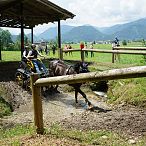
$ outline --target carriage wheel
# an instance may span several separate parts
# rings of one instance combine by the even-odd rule
[[[16,72],[15,76],[15,80],[18,85],[22,87],[24,86],[23,74],[20,72]]]
[[[25,87],[26,91],[31,92],[31,91],[30,78],[28,78],[25,83]]]

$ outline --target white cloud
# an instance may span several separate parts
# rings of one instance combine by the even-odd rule
[[[118,0],[81,0],[62,0],[64,1],[56,0],[51,0],[51,1],[64,8],[65,8],[75,14],[77,16],[72,20],[67,20],[66,23],[77,25],[89,24],[101,27],[104,26],[109,26],[114,25],[118,23],[123,23],[131,21],[145,17],[146,11],[146,1],[144,0]]]
[[[146,17],[146,0],[49,0],[52,2],[62,7],[75,14],[76,16],[72,19],[68,19],[65,21],[60,22],[63,24],[74,25],[83,25],[88,24],[99,27],[109,26],[119,24],[128,22],[136,20],[142,18]],[[37,26],[34,30],[34,33],[40,33],[51,26],[56,26],[50,23],[49,24],[41,25]]]

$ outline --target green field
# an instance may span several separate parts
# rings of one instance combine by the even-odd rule
[[[120,60],[117,60],[115,64],[126,64],[137,65],[141,65],[145,64],[144,56],[142,55],[140,55],[120,54]],[[112,54],[110,53],[100,53],[94,52],[94,57],[91,58],[91,52],[88,52],[88,57],[85,57],[85,61],[91,62],[104,63],[111,63],[112,61]],[[2,61],[20,61],[21,58],[20,51],[2,51]],[[81,60],[81,57],[80,52],[73,52],[73,53],[69,55],[69,53],[63,55],[64,60]],[[95,44],[94,47],[96,49],[110,50],[112,49],[111,44]],[[45,58],[58,58],[58,50],[56,50],[56,54],[54,56],[51,49],[50,52]],[[139,43],[131,43],[127,45],[129,46],[133,46],[133,45],[137,46],[141,46],[141,44]],[[75,49],[79,48],[79,44],[72,44],[72,48],[76,48]],[[64,44],[61,46],[64,47]],[[45,54],[44,52],[43,54]],[[89,45],[88,46],[89,48]]]
[[[69,141],[74,140],[79,143],[79,142],[83,145],[87,144],[88,145],[99,145],[103,146],[107,145],[112,146],[131,146],[134,144],[129,144],[127,140],[126,136],[120,135],[120,133],[115,133],[112,131],[91,131],[83,131],[75,130],[77,131],[71,130],[63,129],[58,125],[53,124],[49,129],[45,129],[46,131],[45,135],[42,136],[48,141],[51,139],[58,141],[58,139],[68,139]],[[146,106],[146,78],[138,78],[134,79],[113,80],[109,81],[108,99],[107,104],[117,105],[121,104],[126,105],[133,105],[138,107],[145,108]],[[112,54],[94,53],[94,57],[91,58],[90,51],[88,58],[85,58],[85,61],[89,61],[96,62],[88,67],[90,71],[111,69],[114,68],[118,68],[139,65],[145,65],[146,63],[143,55],[120,55],[121,60],[114,63],[115,64],[111,63],[112,59]],[[9,128],[4,128],[4,129],[0,127],[0,145],[13,145],[15,146],[23,144],[23,141],[29,141],[34,140],[36,136],[35,129],[31,124],[29,125],[21,125],[13,126]],[[2,62],[9,61],[20,61],[20,51],[2,51]],[[73,54],[69,56],[64,54],[64,60],[80,60],[80,52],[73,52]],[[0,101],[0,110],[2,111],[0,117],[10,114],[10,110],[4,103]],[[135,146],[145,146],[146,140],[146,136],[142,136]],[[97,49],[111,49],[111,45],[104,44],[104,45],[99,44],[94,46]],[[56,50],[55,56],[53,56],[52,51],[45,58],[58,58],[58,54]],[[5,92],[3,88],[0,88],[0,96],[2,96]],[[79,48],[79,44],[74,44],[72,48]],[[37,145],[40,145],[39,136]],[[136,43],[135,46],[139,46]],[[132,46],[131,44],[127,46]]]

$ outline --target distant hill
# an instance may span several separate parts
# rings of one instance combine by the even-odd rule
[[[109,27],[104,27],[100,28],[93,26],[89,25],[77,26],[78,27],[74,26],[62,25],[61,28],[61,37],[62,41],[72,42],[89,41],[109,40],[113,40],[116,36],[117,37],[121,40],[125,40],[142,39],[146,39],[146,18],[145,18],[135,21],[123,24],[120,24]],[[39,35],[38,36],[34,36],[34,41],[41,41],[42,39],[48,41],[52,39],[56,39],[57,35],[57,27],[51,27]],[[15,40],[17,36],[14,35],[13,37],[12,35],[12,39]],[[30,38],[30,34],[29,33],[28,38]]]
[[[38,39],[36,35],[33,35],[33,41],[36,42],[38,41]],[[31,39],[31,33],[25,35],[27,36],[30,41]]]
[[[144,19],[139,19],[139,20],[128,23],[117,25],[111,26],[113,27],[99,28],[99,29],[101,32],[112,36],[116,36],[120,38],[121,39],[131,39],[129,40],[136,39],[142,39],[142,38],[146,39],[146,18],[142,18]]]
[[[37,35],[38,40],[43,40],[41,39],[45,40],[49,40],[54,39],[57,37],[57,27],[52,27],[46,30],[38,36]],[[61,28],[61,35],[62,35],[68,32],[73,28],[74,28],[74,26],[62,25]]]
[[[13,42],[15,42],[18,36],[19,35],[11,35],[11,38]]]
[[[75,27],[72,29],[67,33],[66,33],[62,36],[62,40],[65,41],[74,41],[72,42],[87,41],[102,40],[104,40],[106,38],[104,34],[103,34],[95,28],[92,26],[77,26],[79,27]]]

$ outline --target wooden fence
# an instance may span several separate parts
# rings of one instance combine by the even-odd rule
[[[97,49],[81,49],[83,50],[79,49],[75,49],[63,50],[59,53],[62,53],[62,55],[59,55],[62,57],[59,59],[63,60],[63,52],[81,52],[81,61],[84,61],[84,52],[86,51],[90,52],[105,53],[112,53],[113,54],[112,57],[112,63],[114,63],[115,58],[115,54],[127,54],[142,55],[146,55],[146,50],[145,52],[144,47],[142,50],[136,51],[138,50],[133,51],[125,50],[121,50],[117,49],[120,47],[115,47],[117,48],[113,48],[113,50],[109,50]],[[131,48],[132,50],[132,47]]]
[[[137,53],[137,54],[134,55],[146,55],[144,54],[144,51],[146,51],[146,47],[113,47],[112,50],[116,50],[117,51],[117,50],[124,50],[125,51],[126,50],[126,51],[128,50],[129,51],[129,50],[132,50],[133,51],[133,55],[134,53]],[[112,63],[114,63],[115,60],[116,60],[116,56],[119,59],[120,62],[120,54],[118,54],[116,53],[116,54],[114,53],[112,54]],[[140,52],[138,53],[138,52]]]
[[[42,134],[44,133],[43,118],[42,106],[41,93],[41,87],[46,86],[53,85],[66,84],[70,83],[71,84],[76,83],[80,83],[96,81],[109,80],[121,79],[132,78],[146,77],[146,66],[136,66],[138,67],[133,67],[120,69],[116,69],[100,72],[94,72],[78,74],[62,76],[45,78],[38,78],[38,74],[32,74],[31,77],[31,84],[33,101],[34,109],[34,120],[36,128],[38,134]]]

